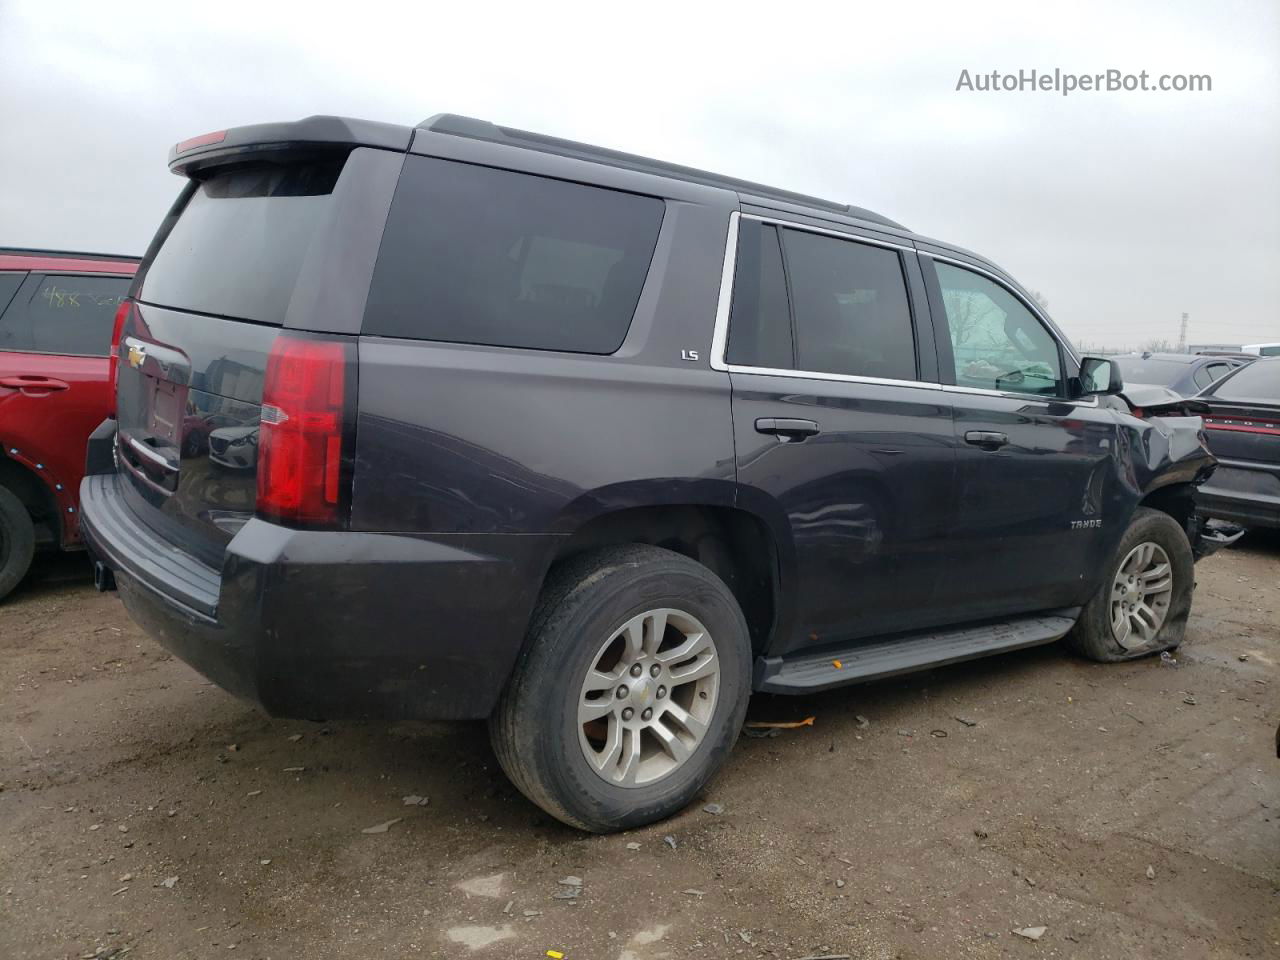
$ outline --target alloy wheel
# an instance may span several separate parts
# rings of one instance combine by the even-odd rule
[[[1126,556],[1120,565],[1113,582],[1110,607],[1112,631],[1117,642],[1126,649],[1136,649],[1150,644],[1155,638],[1167,617],[1173,589],[1173,570],[1168,555],[1160,545],[1149,541],[1135,546]]]
[[[673,608],[648,610],[625,621],[601,646],[592,661],[580,690],[577,713],[579,742],[588,763],[599,776],[618,787],[646,786],[675,772],[701,745],[715,710],[720,680],[720,663],[713,637],[693,615]]]

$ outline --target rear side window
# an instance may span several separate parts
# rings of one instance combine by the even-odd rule
[[[599,354],[614,353],[626,337],[653,254],[665,206],[660,199],[496,169],[424,157],[408,157],[401,176],[384,235],[366,307],[363,332],[370,335]]]
[[[1231,364],[1223,363],[1209,363],[1198,369],[1193,377],[1197,386],[1204,388],[1227,374],[1234,368]]]
[[[333,206],[333,191],[346,157],[329,157],[292,163],[266,163],[241,165],[216,173],[198,184],[148,268],[139,299],[153,304],[269,324],[283,325],[294,287],[313,239],[323,231]]]
[[[796,365],[798,370],[913,381],[917,377],[914,337],[905,281],[898,253],[892,249],[796,230],[781,230],[794,313]]]
[[[778,230],[754,220],[741,220],[740,225],[726,359],[729,364],[789,370],[794,364],[791,323]]]
[[[87,276],[31,274],[12,298],[0,319],[0,350],[8,350],[67,355],[106,356],[109,350],[115,312],[127,294],[131,278],[119,276]],[[0,277],[0,301],[5,297],[4,280]]]

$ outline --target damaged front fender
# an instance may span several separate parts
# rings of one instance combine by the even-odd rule
[[[1194,501],[1196,488],[1211,476],[1218,463],[1208,447],[1201,417],[1184,415],[1150,415],[1143,419],[1130,417],[1120,436],[1128,438],[1131,455],[1121,457],[1131,470],[1130,483],[1142,502],[1158,506],[1181,518],[1191,544],[1194,558],[1199,560],[1236,541],[1245,532],[1238,525],[1217,521],[1203,522],[1197,518]],[[1171,413],[1186,414],[1200,401],[1182,400],[1161,406]],[[1146,413],[1155,413],[1149,406]],[[1178,503],[1178,510],[1169,509]]]

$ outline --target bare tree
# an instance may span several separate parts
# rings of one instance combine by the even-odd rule
[[[990,321],[1002,319],[998,308],[987,296],[961,290],[944,290],[943,294],[953,345],[957,347],[969,347],[992,346],[996,344]]]

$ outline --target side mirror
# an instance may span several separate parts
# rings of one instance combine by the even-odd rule
[[[1118,366],[1111,359],[1092,357],[1084,357],[1081,362],[1078,384],[1077,396],[1081,397],[1099,395],[1113,395],[1121,393],[1124,387],[1123,379]]]

